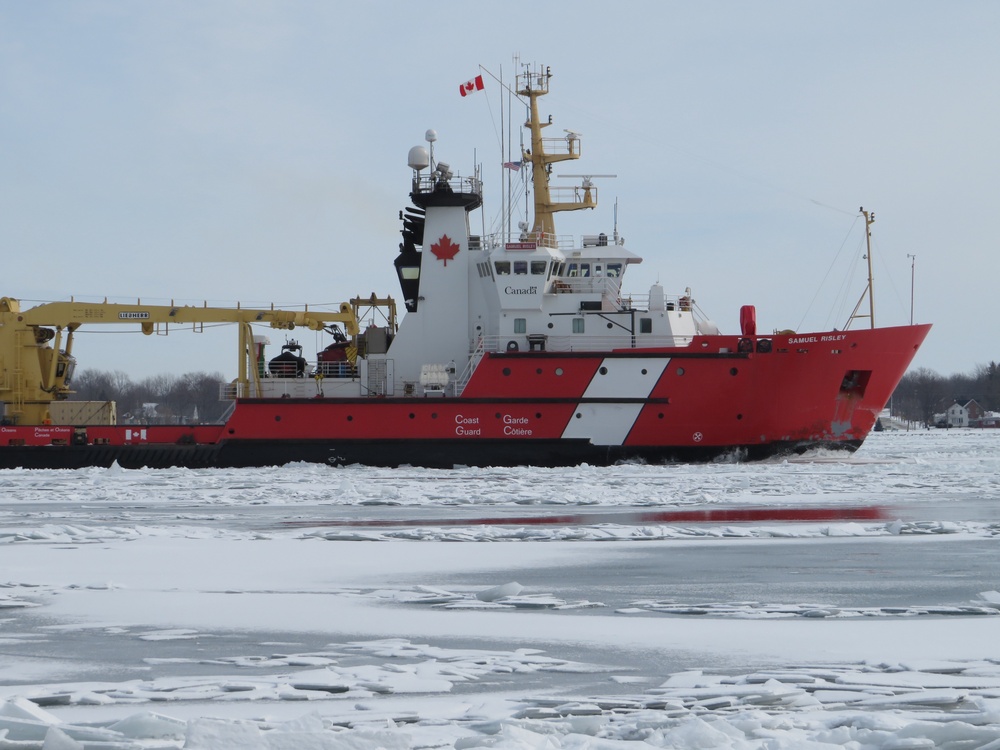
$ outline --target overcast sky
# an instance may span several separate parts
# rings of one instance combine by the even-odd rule
[[[436,156],[466,174],[480,161],[487,187],[486,225],[500,212],[500,88],[486,73],[486,90],[462,99],[458,85],[484,70],[509,80],[519,60],[552,67],[552,93],[541,101],[555,136],[568,128],[583,134],[583,159],[562,172],[618,175],[599,181],[601,205],[593,213],[557,216],[560,233],[611,232],[614,202],[627,248],[645,258],[624,280],[639,295],[658,279],[672,295],[690,286],[700,307],[726,332],[737,332],[739,305],[756,304],[760,330],[842,328],[864,285],[861,205],[875,212],[876,321],[881,325],[905,324],[910,316],[911,257],[915,255],[915,319],[936,324],[914,364],[951,375],[1000,357],[997,327],[1000,100],[1000,4],[993,2],[621,2],[354,2],[64,2],[0,0],[0,243],[4,260],[0,293],[32,303],[67,298],[288,305],[335,303],[361,293],[399,296],[392,265],[410,179],[406,155],[430,127],[437,130]],[[136,379],[155,373],[213,370],[235,375],[235,330],[224,335],[91,333],[77,338],[79,367],[127,371]],[[306,353],[318,343],[305,334]]]

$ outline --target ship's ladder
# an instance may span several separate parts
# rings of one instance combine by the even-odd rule
[[[24,375],[23,350],[27,345],[24,340],[29,332],[28,330],[15,330],[15,337],[13,379],[13,397],[11,407],[11,412],[15,418],[21,417],[24,413]]]
[[[455,395],[460,396],[471,379],[473,373],[482,359],[485,353],[485,342],[484,337],[480,336],[470,355],[468,364],[460,376],[456,381],[455,386]]]

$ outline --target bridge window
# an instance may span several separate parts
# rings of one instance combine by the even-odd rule
[[[514,261],[514,275],[524,275],[528,273],[528,265],[527,261]]]
[[[606,274],[609,277],[617,277],[621,276],[622,270],[622,263],[607,263]]]
[[[495,267],[497,275],[510,275],[511,271],[510,261],[495,261]]]
[[[543,260],[541,261],[531,261],[530,267],[532,275],[544,275],[547,270],[548,262]]]

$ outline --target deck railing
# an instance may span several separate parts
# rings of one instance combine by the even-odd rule
[[[485,352],[538,351],[557,352],[561,353],[621,350],[625,349],[688,346],[693,338],[689,336],[679,336],[640,334],[632,335],[623,331],[620,335],[593,336],[581,334],[559,335],[535,334],[518,334],[507,336],[495,336],[483,337],[481,348],[476,365]]]
[[[274,372],[265,370],[266,374],[259,381],[263,383],[285,381],[302,382],[319,380],[344,381],[357,379],[358,374],[356,368],[346,361],[336,362],[307,362],[303,375],[296,376],[294,362],[291,368],[286,367],[284,373],[279,366],[286,363],[279,363]],[[253,378],[250,382],[242,383],[236,380],[229,382],[220,383],[220,401],[230,401],[240,398],[250,398],[258,395],[255,384],[257,378]]]

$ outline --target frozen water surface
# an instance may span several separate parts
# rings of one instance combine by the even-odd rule
[[[0,747],[74,748],[607,747],[635,739],[657,747],[849,748],[1000,747],[1000,510],[1000,432],[955,430],[873,434],[858,454],[824,453],[754,464],[431,470],[297,465],[252,471],[0,471]],[[799,523],[759,520],[745,523],[671,522],[672,510],[802,508],[883,508],[883,518]]]

